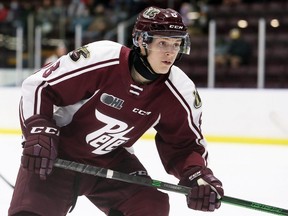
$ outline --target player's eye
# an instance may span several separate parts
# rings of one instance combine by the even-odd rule
[[[178,51],[180,50],[180,46],[181,44],[177,42],[172,44],[169,43],[165,41],[160,41],[158,44],[158,48],[163,51]]]
[[[179,49],[180,51],[180,46],[181,44],[180,43],[176,43],[173,45],[173,49],[178,51]]]
[[[164,41],[160,41],[158,44],[159,47],[162,48],[167,48],[168,46],[168,44]]]

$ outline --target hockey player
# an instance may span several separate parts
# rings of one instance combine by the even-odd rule
[[[146,170],[136,156],[127,150],[152,126],[156,131],[155,142],[165,170],[179,179],[179,184],[191,187],[191,192],[187,197],[187,206],[193,210],[212,211],[219,208],[223,193],[222,184],[207,166],[208,155],[205,140],[201,132],[201,101],[194,84],[181,69],[173,65],[183,54],[189,54],[190,48],[189,35],[180,15],[175,10],[149,7],[139,14],[133,30],[133,49],[111,41],[100,41],[91,43],[71,52],[27,78],[23,83],[20,107],[20,117],[23,134],[23,154],[15,188],[8,215],[18,215],[63,216],[74,207],[78,196],[84,195],[97,207],[107,215],[144,216],[169,216],[169,202],[167,194],[154,188],[116,181],[52,167],[56,157],[115,170],[148,178]]]

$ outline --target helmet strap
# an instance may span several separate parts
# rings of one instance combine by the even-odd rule
[[[152,81],[157,79],[160,75],[155,72],[150,65],[147,59],[147,54],[146,56],[142,56],[136,49],[133,55],[133,63],[134,67],[138,73],[146,79]]]
[[[179,61],[182,57],[182,53],[178,53],[177,58],[176,56],[175,62]]]

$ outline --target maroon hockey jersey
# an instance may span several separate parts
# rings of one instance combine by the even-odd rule
[[[108,167],[113,161],[118,160],[114,150],[119,148],[132,146],[148,129],[153,127],[156,131],[155,140],[160,157],[167,172],[179,178],[185,169],[195,165],[206,166],[207,158],[206,143],[201,132],[201,101],[194,84],[179,67],[173,66],[168,74],[161,76],[150,84],[142,85],[134,82],[130,75],[129,60],[130,49],[117,43],[109,41],[99,41],[84,46],[58,59],[55,63],[48,65],[24,80],[22,87],[22,97],[20,105],[20,115],[21,123],[25,128],[24,121],[33,115],[40,114],[54,119],[61,128],[59,150],[59,157],[94,165]]]

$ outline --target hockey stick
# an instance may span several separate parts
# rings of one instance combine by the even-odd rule
[[[152,187],[169,191],[180,193],[187,195],[191,188],[184,186],[172,184],[156,180],[131,175],[108,169],[74,162],[61,159],[57,159],[54,166],[59,168],[66,169],[82,173],[96,176],[106,178],[117,180],[125,182],[137,184],[145,186]],[[240,199],[227,196],[223,196],[221,200],[222,202],[256,210],[278,215],[288,215],[288,210],[276,207],[254,202]]]
[[[0,178],[2,178],[4,182],[8,184],[12,189],[14,189],[14,185],[9,182],[4,176],[0,174]]]

